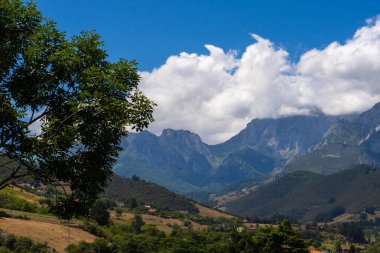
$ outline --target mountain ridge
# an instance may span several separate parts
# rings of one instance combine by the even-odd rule
[[[355,114],[336,116],[328,116],[320,112],[309,115],[302,115],[290,116],[273,119],[254,119],[243,129],[239,133],[223,143],[212,145],[204,143],[199,135],[187,130],[164,129],[161,135],[157,136],[147,131],[132,134],[122,143],[123,149],[114,170],[118,174],[129,177],[137,175],[144,179],[160,184],[175,192],[183,194],[198,192],[220,193],[227,187],[241,181],[267,176],[276,168],[280,167],[286,172],[305,170],[325,174],[332,174],[357,164],[367,164],[373,166],[380,165],[380,103],[377,103],[369,110],[360,114]]]

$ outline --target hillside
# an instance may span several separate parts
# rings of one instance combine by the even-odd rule
[[[193,203],[176,194],[170,192],[164,188],[157,185],[140,180],[127,179],[116,176],[114,176],[111,184],[114,188],[107,187],[107,194],[112,193],[112,198],[120,200],[134,197],[140,202],[146,201],[145,204],[166,207],[164,211],[150,212],[141,205],[135,210],[122,205],[118,204],[118,209],[122,209],[122,213],[118,216],[115,210],[109,210],[111,215],[111,219],[115,224],[126,225],[131,223],[135,216],[135,212],[142,212],[141,217],[146,224],[156,226],[158,230],[169,234],[175,227],[187,229],[189,221],[193,230],[205,229],[211,224],[222,219],[231,219],[235,217],[201,205]],[[92,220],[86,219],[73,219],[69,228],[65,222],[50,214],[46,210],[31,208],[29,212],[4,208],[0,208],[1,215],[0,222],[0,230],[5,234],[13,234],[19,237],[26,237],[37,243],[46,243],[58,252],[64,252],[69,243],[77,244],[81,241],[92,243],[97,237],[85,231],[92,231],[90,226],[85,224]],[[19,203],[29,203],[33,205],[41,206],[39,202],[43,197],[31,192],[12,186],[2,190],[1,194],[5,196],[1,198],[0,207],[9,206],[17,208],[23,207]],[[187,212],[177,212],[179,211],[189,211]]]
[[[108,198],[114,199],[121,202],[126,202],[132,199],[136,199],[137,203],[143,203],[161,209],[172,211],[186,211],[190,213],[198,213],[199,211],[197,207],[191,202],[185,198],[170,191],[165,188],[153,183],[144,181],[137,178],[133,179],[125,178],[115,175],[113,175],[110,182],[105,190],[105,196]]]
[[[301,171],[288,174],[281,178],[273,182],[260,187],[243,197],[227,204],[227,209],[229,212],[251,217],[260,216],[270,216],[276,214],[284,215],[302,221],[314,221],[317,216],[321,217],[339,209],[352,213],[359,213],[363,211],[368,207],[373,207],[380,210],[380,170],[365,166],[361,166],[331,175],[325,176],[309,172],[305,172]]]
[[[135,177],[137,179],[124,178],[114,174],[111,178],[104,192],[105,197],[114,199],[123,203],[135,198],[138,203],[142,203],[153,206],[160,209],[172,211],[187,211],[191,213],[196,213],[199,211],[193,203],[184,197],[174,193],[161,186]],[[21,190],[16,187],[11,186],[13,190],[11,195],[16,197],[20,196],[24,199],[28,201],[37,199],[36,203],[41,197]],[[33,183],[34,181],[30,178],[24,178],[18,183]],[[1,198],[2,194],[10,192],[6,187],[0,194],[0,208],[2,204],[2,200]],[[0,179],[6,172],[6,170],[0,170]]]

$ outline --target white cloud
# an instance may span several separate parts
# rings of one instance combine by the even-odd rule
[[[144,92],[159,105],[154,114],[156,122],[149,129],[158,135],[163,128],[188,129],[201,135],[202,139],[208,143],[217,143],[225,140],[238,133],[252,118],[274,117],[298,114],[309,114],[309,107],[317,107],[326,113],[333,115],[364,111],[380,100],[380,18],[367,21],[367,25],[357,30],[354,36],[344,44],[334,42],[322,50],[314,49],[303,54],[299,62],[295,63],[290,62],[286,51],[273,45],[270,41],[254,34],[251,36],[257,41],[247,47],[240,59],[234,51],[225,52],[220,48],[206,44],[209,54],[205,55],[183,53],[169,57],[166,63],[153,71],[140,73],[142,77],[141,87]]]
[[[42,128],[41,130],[42,121],[40,120],[38,120],[32,124],[28,127],[28,131],[29,130],[31,135],[40,135],[42,132]]]

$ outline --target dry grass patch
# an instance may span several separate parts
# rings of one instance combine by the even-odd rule
[[[3,194],[7,192],[13,195],[18,198],[34,204],[39,204],[39,200],[45,198],[29,192],[28,192],[18,187],[12,186],[10,186],[5,189],[2,190]]]
[[[32,220],[22,220],[10,218],[0,218],[0,227],[5,233],[14,234],[17,236],[27,237],[36,242],[44,243],[45,242],[51,247],[55,249],[59,252],[65,252],[64,250],[68,245],[69,240],[68,233],[68,227],[64,225],[60,224],[55,224],[43,222]],[[70,227],[70,243],[73,244],[77,243],[81,241],[92,242],[95,240],[95,236],[76,227]]]
[[[225,218],[237,218],[233,216],[216,210],[200,205],[196,203],[195,202],[195,206],[199,209],[199,215],[214,218],[222,217]]]
[[[41,222],[57,224],[61,224],[61,220],[59,219],[55,216],[51,214],[47,214],[33,213],[15,210],[0,208],[0,211],[3,211],[12,217],[17,216],[25,217],[28,219]],[[83,222],[77,219],[73,219],[72,221],[71,219],[71,224],[77,225],[79,224],[83,224]]]
[[[333,221],[330,222],[331,224],[336,223],[348,222],[350,221],[357,220],[359,217],[359,215],[352,214],[346,213],[344,213],[334,218]]]
[[[332,224],[337,223],[350,222],[354,221],[358,221],[362,218],[360,218],[360,214],[355,214],[345,213],[343,214],[338,216],[333,219],[333,221],[329,222]],[[375,221],[376,218],[380,218],[380,211],[377,211],[373,214],[367,214],[367,219],[373,221]]]

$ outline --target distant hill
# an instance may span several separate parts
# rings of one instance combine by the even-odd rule
[[[129,201],[133,198],[137,200],[137,202],[154,206],[154,207],[172,211],[187,211],[190,213],[198,213],[199,211],[197,207],[190,201],[184,197],[172,192],[165,188],[154,183],[141,180],[136,176],[136,180],[129,178],[124,178],[115,174],[113,174],[104,192],[105,196],[122,202]],[[17,181],[19,183],[29,183],[31,184],[35,182],[33,178],[29,177],[25,177]],[[9,174],[9,169],[0,167],[0,178],[4,177]],[[9,161],[5,158],[0,158],[0,161]]]
[[[119,176],[113,175],[110,182],[105,190],[105,196],[122,202],[129,201],[133,198],[139,203],[143,203],[158,208],[173,211],[187,211],[190,213],[198,213],[199,211],[197,207],[191,202],[185,198],[170,191],[165,188],[154,183],[148,182],[138,179],[123,178]]]
[[[329,215],[338,209],[353,213],[359,213],[363,211],[368,207],[373,207],[378,211],[380,208],[380,170],[364,165],[326,176],[310,172],[300,171],[288,174],[281,178],[271,183],[263,185],[245,196],[227,204],[227,211],[244,216],[254,217],[257,216],[271,216],[277,214],[284,215],[302,221],[314,221],[317,216]]]

